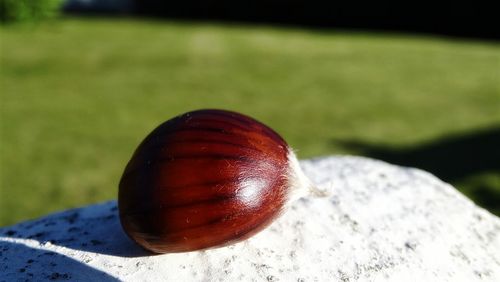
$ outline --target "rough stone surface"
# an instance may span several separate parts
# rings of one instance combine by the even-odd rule
[[[304,170],[318,186],[331,191],[331,196],[324,198],[302,198],[294,203],[289,211],[267,229],[247,241],[228,247],[206,251],[177,254],[149,255],[126,237],[120,226],[115,201],[66,211],[0,229],[0,281],[50,280],[93,281],[121,280],[134,281],[482,281],[500,281],[500,219],[475,205],[452,187],[427,173],[416,169],[398,167],[378,161],[356,157],[330,157],[301,162]]]

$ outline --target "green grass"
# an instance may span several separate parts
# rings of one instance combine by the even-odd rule
[[[1,59],[0,70],[1,79],[0,208],[0,226],[39,216],[49,212],[115,198],[120,174],[136,146],[147,133],[163,121],[185,111],[201,108],[224,108],[242,112],[265,122],[284,136],[303,158],[323,155],[356,153],[338,145],[333,141],[352,139],[394,146],[413,146],[451,134],[500,126],[500,45],[492,43],[390,34],[331,32],[316,32],[298,29],[122,20],[71,20],[67,19],[34,26],[15,25],[0,28]],[[464,189],[476,182],[493,182],[500,193],[498,172],[465,181]]]

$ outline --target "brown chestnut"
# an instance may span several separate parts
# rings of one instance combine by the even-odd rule
[[[263,229],[282,213],[288,201],[303,188],[312,188],[309,181],[304,175],[293,152],[279,135],[267,126],[247,116],[233,112],[221,110],[198,110],[181,115],[165,122],[151,132],[139,146],[126,167],[120,182],[118,203],[121,223],[126,233],[141,246],[153,252],[160,253],[192,251],[228,245],[248,238]]]

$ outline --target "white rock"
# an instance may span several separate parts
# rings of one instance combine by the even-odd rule
[[[332,191],[329,198],[303,198],[294,203],[291,209],[268,228],[247,241],[228,247],[206,251],[176,254],[150,255],[127,238],[120,227],[115,201],[66,211],[0,229],[0,281],[49,280],[98,281],[116,280],[137,281],[477,281],[500,281],[500,219],[475,205],[452,187],[424,171],[394,166],[378,161],[356,157],[330,157],[301,162],[306,173],[321,187]]]

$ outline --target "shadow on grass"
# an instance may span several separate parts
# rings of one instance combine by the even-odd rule
[[[500,175],[500,128],[491,128],[485,130],[459,135],[448,136],[437,140],[412,147],[405,147],[401,148],[369,143],[356,140],[333,140],[334,144],[362,155],[386,161],[395,164],[419,168],[430,172],[445,181],[461,187],[468,178],[476,177],[486,173]],[[467,189],[462,189],[473,201],[500,216],[500,187],[487,181],[467,183]]]
[[[298,0],[291,1],[273,0],[242,1],[214,0],[207,1],[199,0],[174,1],[144,0],[99,1],[94,0],[67,0],[63,10],[70,14],[118,16],[131,15],[149,18],[160,18],[194,21],[212,21],[232,23],[236,22],[244,23],[284,25],[319,29],[340,28],[344,29],[379,30],[418,33],[428,33],[432,34],[490,39],[498,39],[499,35],[493,24],[497,17],[488,6],[470,3],[463,5],[456,3],[451,7],[433,2],[428,4],[419,2],[399,4],[395,3],[385,4],[378,2],[367,2],[362,4],[348,1]]]
[[[491,187],[484,185],[479,185],[475,186],[471,193],[480,205],[490,210],[499,216],[500,216],[500,192],[494,190],[496,189]],[[500,186],[495,188],[500,190]]]

